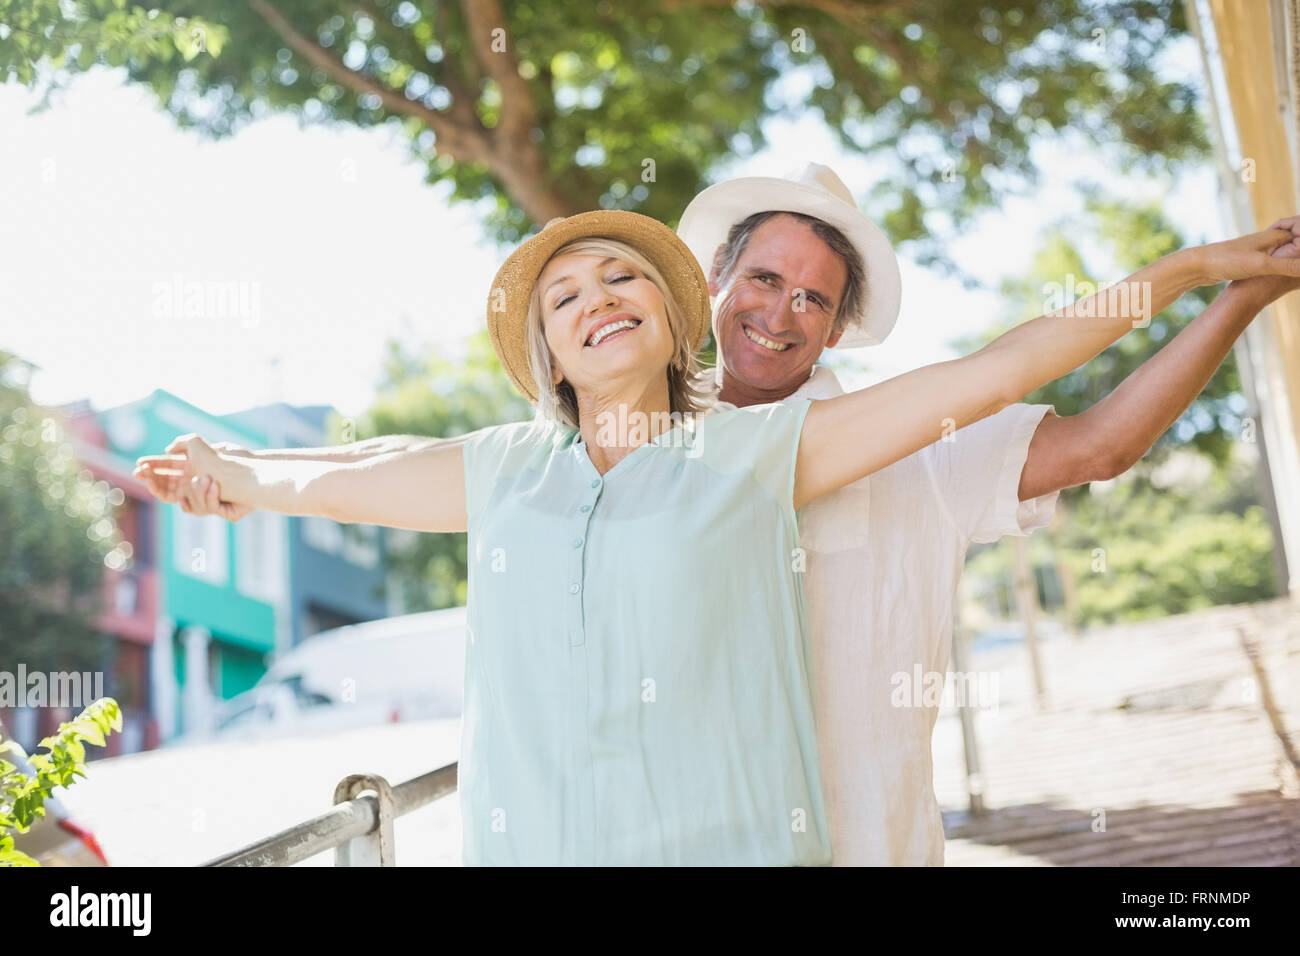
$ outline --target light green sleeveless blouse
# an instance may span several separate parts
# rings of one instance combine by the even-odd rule
[[[792,491],[799,438],[809,399],[714,412],[696,420],[694,431],[678,427],[633,450],[602,478],[575,429],[524,422],[483,429],[463,445],[468,516],[469,622],[459,785],[466,865],[824,865],[830,860],[810,695],[811,658]]]

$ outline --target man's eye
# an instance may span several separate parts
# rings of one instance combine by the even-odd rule
[[[774,277],[767,275],[759,275],[755,276],[756,280],[769,285],[774,284]]]

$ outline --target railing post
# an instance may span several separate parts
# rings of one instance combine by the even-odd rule
[[[394,866],[395,851],[393,830],[394,804],[392,789],[384,777],[371,774],[354,774],[346,777],[337,784],[334,793],[334,804],[348,802],[367,790],[374,791],[377,801],[377,825],[370,832],[341,844],[335,848],[335,866]]]

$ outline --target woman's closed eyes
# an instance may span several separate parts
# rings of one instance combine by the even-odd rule
[[[613,284],[627,281],[636,278],[635,274],[626,272],[621,272],[604,280],[608,284]],[[576,294],[569,293],[564,295],[561,299],[554,304],[553,309],[558,310],[576,298]]]

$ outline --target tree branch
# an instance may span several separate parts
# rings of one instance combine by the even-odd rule
[[[458,162],[486,162],[490,151],[485,131],[477,122],[473,128],[455,121],[445,113],[430,108],[365,74],[347,67],[329,51],[301,33],[267,0],[249,0],[249,5],[268,23],[290,48],[343,85],[356,92],[375,94],[391,112],[417,118],[427,124],[437,137],[437,148]]]
[[[501,104],[498,123],[488,134],[492,156],[488,166],[534,222],[543,224],[552,218],[571,215],[578,210],[559,193],[538,143],[533,137],[537,125],[536,112],[529,83],[519,74],[517,59],[510,44],[504,51],[493,50],[492,30],[506,28],[506,18],[499,0],[461,0],[471,52],[475,61],[499,87]]]
[[[477,61],[500,88],[501,98],[500,119],[494,132],[496,137],[507,142],[503,144],[514,148],[531,141],[530,135],[537,122],[529,85],[519,73],[517,59],[509,42],[504,52],[492,50],[492,30],[506,28],[506,18],[499,0],[461,0],[471,47]]]

